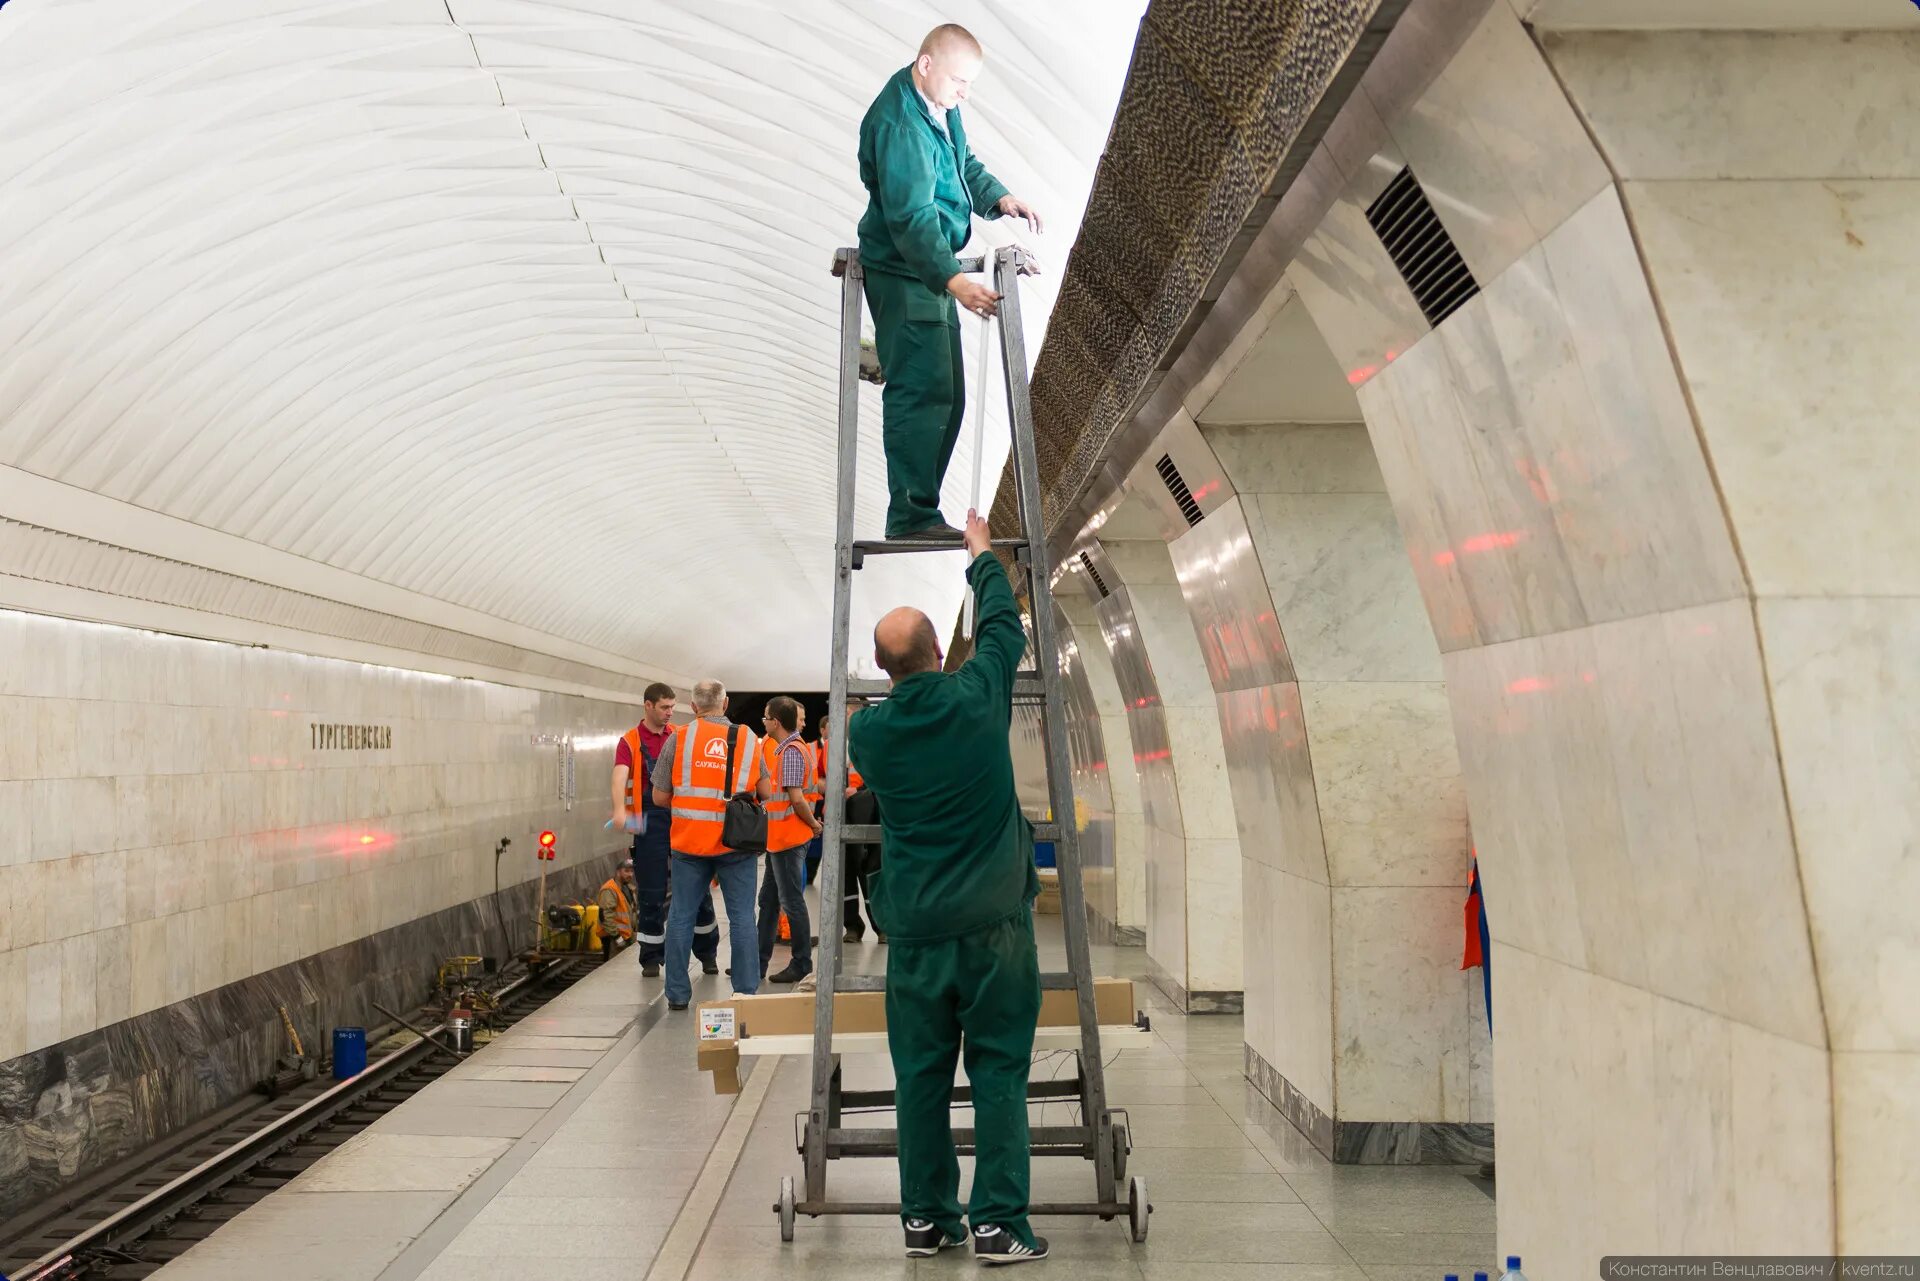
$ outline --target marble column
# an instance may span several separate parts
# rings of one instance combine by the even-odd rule
[[[1126,708],[1095,609],[1098,593],[1077,561],[1072,559],[1054,592],[1065,624],[1063,634],[1072,648],[1076,667],[1085,683],[1102,748],[1100,769],[1109,807],[1111,832],[1111,864],[1087,868],[1087,892],[1091,926],[1097,939],[1127,945],[1144,945],[1146,827]]]
[[[1164,540],[1115,538],[1088,541],[1086,550],[1109,593],[1095,607],[1127,712],[1145,823],[1145,944],[1152,976],[1175,1003],[1195,1012],[1239,1011],[1242,1003],[1241,911],[1238,836],[1212,692]]]
[[[1492,918],[1501,1244],[1547,1275],[1580,1275],[1606,1254],[1910,1250],[1920,1128],[1920,1026],[1911,995],[1920,931],[1912,911],[1920,742],[1920,536],[1906,493],[1920,462],[1908,423],[1916,369],[1903,343],[1920,317],[1911,288],[1920,221],[1911,113],[1919,20],[1909,10],[1883,32],[1580,32],[1633,7],[1566,3],[1417,6],[1466,18],[1457,53],[1437,58],[1435,41],[1388,43],[1309,168],[1336,195],[1288,273],[1356,390],[1441,653]],[[1436,326],[1429,323],[1366,220],[1367,207],[1402,167],[1411,167],[1480,289]]]

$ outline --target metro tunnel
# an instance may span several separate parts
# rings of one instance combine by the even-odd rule
[[[1901,0],[720,0],[0,0],[0,1281],[454,1278],[480,1271],[640,1279],[925,1277],[1017,1262],[1065,1276],[1209,1281],[1836,1275],[1843,1260],[1920,1273],[1920,389],[1920,7]]]

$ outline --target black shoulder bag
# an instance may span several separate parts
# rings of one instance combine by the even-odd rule
[[[750,793],[733,794],[736,743],[746,727],[729,725],[727,738],[726,771],[722,794],[726,797],[722,831],[722,844],[735,852],[764,854],[767,847],[768,823],[766,814],[757,797]]]

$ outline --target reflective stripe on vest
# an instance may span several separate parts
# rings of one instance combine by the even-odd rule
[[[733,793],[750,793],[760,765],[757,741],[748,727],[698,720],[675,728],[674,786],[670,805],[671,827],[669,841],[672,850],[689,855],[714,856],[731,851],[721,841],[727,791],[725,766],[729,736],[733,738],[735,758]]]
[[[782,773],[779,767],[780,746],[768,751],[766,763],[774,786],[774,799],[765,806],[768,817],[767,849],[771,852],[782,852],[808,843],[812,838],[812,830],[806,819],[794,813],[785,788],[779,785]],[[818,781],[814,765],[814,754],[803,741],[800,746],[805,771],[802,793],[810,799],[814,796]]]

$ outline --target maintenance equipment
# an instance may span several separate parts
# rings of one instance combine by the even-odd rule
[[[1046,747],[1050,814],[1067,820],[1036,825],[1035,836],[1055,846],[1068,970],[1042,974],[1042,989],[1074,991],[1079,1025],[1078,1070],[1070,1080],[1030,1081],[1028,1099],[1078,1102],[1077,1124],[1031,1126],[1030,1143],[1034,1155],[1080,1156],[1094,1163],[1093,1200],[1031,1205],[1035,1215],[1127,1216],[1133,1241],[1145,1241],[1151,1209],[1142,1177],[1128,1179],[1124,1200],[1119,1193],[1130,1145],[1124,1114],[1108,1107],[1072,792],[1064,694],[1061,685],[1019,299],[1019,275],[1031,264],[1023,249],[1008,247],[961,264],[968,274],[991,268],[1000,302],[997,315],[1010,422],[1021,537],[992,539],[992,548],[1010,552],[1027,573],[1035,669],[1016,673],[1014,701],[1039,704]],[[792,1241],[797,1214],[899,1214],[899,1202],[828,1200],[827,1162],[851,1156],[898,1158],[897,1130],[842,1126],[844,1110],[894,1106],[893,1090],[846,1091],[834,1043],[836,993],[885,991],[884,977],[842,973],[844,850],[848,842],[878,842],[880,828],[844,822],[848,695],[886,696],[887,681],[850,679],[848,668],[853,575],[870,555],[956,551],[952,540],[861,540],[853,537],[859,381],[883,381],[884,370],[872,370],[862,346],[863,274],[856,249],[837,250],[832,271],[842,281],[834,605],[824,848],[820,877],[820,955],[811,1047],[811,1098],[798,1145],[805,1164],[804,1196],[784,1177],[775,1206],[783,1241]],[[957,1149],[972,1151],[972,1128],[954,1128]],[[965,1106],[971,1093],[960,1087],[953,1102]]]

